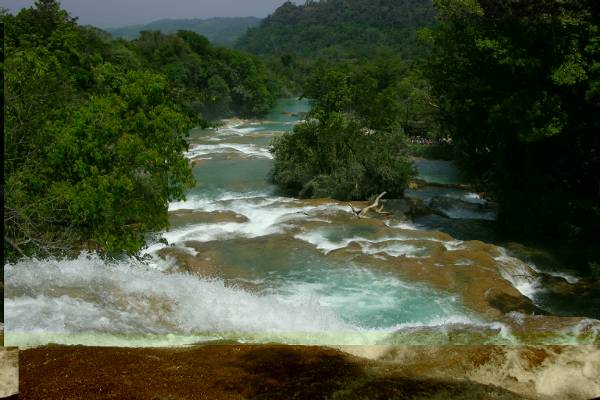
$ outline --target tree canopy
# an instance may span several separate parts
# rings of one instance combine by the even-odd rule
[[[407,111],[414,118],[417,101],[413,99],[412,87],[402,87],[402,79],[408,79],[408,74],[399,63],[391,67],[391,60],[386,60],[360,66],[340,64],[316,67],[304,92],[314,103],[305,123],[296,126],[292,134],[277,138],[273,143],[274,165],[272,173],[272,180],[294,195],[319,198],[330,197],[345,200],[362,200],[385,191],[392,197],[401,197],[409,179],[414,173],[412,165],[408,158],[406,140],[403,129]]]
[[[508,230],[539,236],[567,237],[576,240],[597,240],[600,235],[600,119],[600,9],[597,1],[550,0],[538,1],[439,0],[435,2],[439,12],[438,24],[431,33],[432,49],[426,72],[442,112],[441,119],[452,133],[462,165],[499,199],[501,208],[500,220]]]
[[[414,55],[419,52],[416,43],[416,32],[419,27],[428,26],[433,21],[434,9],[430,0],[381,0],[375,1],[353,0],[329,0],[325,1],[308,1],[301,6],[287,1],[271,15],[264,19],[258,27],[249,29],[247,33],[238,40],[237,48],[261,55],[292,55],[298,57],[323,57],[335,59],[369,56],[375,53],[396,53],[405,57]]]
[[[82,26],[53,0],[38,0],[33,7],[24,9],[15,16],[3,12],[1,17],[5,27],[4,59],[2,65],[5,80],[4,191],[4,249],[7,259],[31,255],[72,255],[83,249],[96,250],[108,255],[134,254],[143,247],[147,234],[168,227],[167,206],[170,201],[182,199],[187,189],[194,184],[189,165],[182,153],[187,149],[186,134],[193,125],[234,113],[248,116],[266,113],[275,97],[275,87],[270,84],[266,71],[254,57],[234,51],[213,47],[207,39],[193,32],[180,31],[175,36],[146,31],[134,42],[114,41],[105,33],[95,28]]]

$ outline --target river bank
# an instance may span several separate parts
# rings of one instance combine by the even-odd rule
[[[590,399],[600,394],[600,383],[596,377],[600,375],[599,350],[594,347],[566,346],[551,347],[531,346],[508,347],[502,346],[444,346],[352,347],[339,350],[321,347],[268,345],[263,346],[217,345],[172,349],[132,349],[52,346],[21,351],[21,399],[95,399],[118,398],[141,399],[327,399],[498,399]]]

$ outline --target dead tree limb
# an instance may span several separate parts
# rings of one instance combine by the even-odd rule
[[[358,216],[361,218],[365,217],[369,210],[378,208],[380,204],[379,204],[382,197],[388,193],[384,192],[382,193],[376,197],[375,201],[370,205],[366,207],[361,210]]]
[[[383,205],[380,206],[380,201],[383,196],[387,194],[387,192],[384,192],[377,196],[377,197],[372,204],[368,205],[368,206],[358,210],[353,207],[352,204],[348,203],[355,215],[360,218],[364,218],[370,210],[374,209],[375,211],[379,213],[384,213],[382,212],[383,208]]]
[[[4,238],[4,240],[8,243],[23,257],[25,257],[25,254],[17,244],[16,242],[9,238],[5,235]]]
[[[387,215],[391,214],[392,213],[383,211],[384,206],[383,204],[376,210],[375,211],[380,214]]]
[[[353,207],[351,203],[347,203],[350,208],[351,208],[353,212],[356,216],[360,216],[359,215],[361,211],[359,208],[358,210]]]

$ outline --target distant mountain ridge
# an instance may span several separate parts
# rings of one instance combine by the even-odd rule
[[[175,33],[179,30],[187,30],[195,32],[206,37],[212,42],[217,45],[230,46],[250,28],[258,26],[261,22],[261,18],[251,17],[237,17],[233,18],[222,17],[201,19],[164,19],[151,22],[147,24],[134,25],[117,28],[103,29],[115,37],[121,37],[129,40],[137,38],[140,32],[152,30],[160,31],[166,34],[170,34]]]
[[[239,49],[262,55],[289,54],[301,56],[335,56],[360,53],[366,55],[376,47],[380,49],[390,49],[408,55],[415,50],[417,29],[433,24],[435,12],[432,0],[328,0],[314,1],[310,0],[301,6],[288,1],[261,22],[259,26],[252,28],[238,40],[236,45]]]
[[[428,0],[323,0],[319,1],[308,1],[303,5],[297,5],[289,1],[284,4],[264,20],[264,24],[275,23],[334,23],[342,21],[349,21],[373,24],[386,25],[402,23],[421,22],[429,21],[434,15],[432,1]]]

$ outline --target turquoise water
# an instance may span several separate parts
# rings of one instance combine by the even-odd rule
[[[415,159],[414,162],[417,169],[417,177],[427,182],[433,183],[450,184],[462,184],[466,182],[460,171],[451,161],[420,159]]]
[[[7,342],[12,345],[36,345],[52,342],[134,346],[177,345],[218,340],[312,344],[384,344],[420,341],[415,329],[433,329],[430,344],[448,341],[447,330],[486,329],[493,331],[493,340],[502,343],[509,339],[503,324],[487,319],[464,307],[462,296],[405,274],[403,269],[434,271],[479,264],[482,252],[468,253],[470,244],[433,232],[420,231],[409,223],[388,219],[358,219],[347,204],[331,200],[311,201],[281,196],[267,178],[273,161],[267,147],[275,136],[289,133],[310,107],[310,102],[284,98],[264,120],[227,120],[218,129],[192,130],[188,154],[197,184],[188,194],[186,201],[169,204],[170,213],[190,214],[190,220],[158,234],[164,240],[151,242],[142,261],[133,258],[107,262],[92,254],[83,254],[76,260],[33,260],[6,267],[6,320]],[[418,161],[422,176],[449,176],[448,183],[459,179],[448,171],[449,165]],[[456,191],[446,195],[478,205],[478,200]],[[435,197],[441,193],[429,190],[414,195]],[[451,256],[453,251],[463,251],[459,264]],[[521,268],[517,261],[506,257],[503,263]]]

